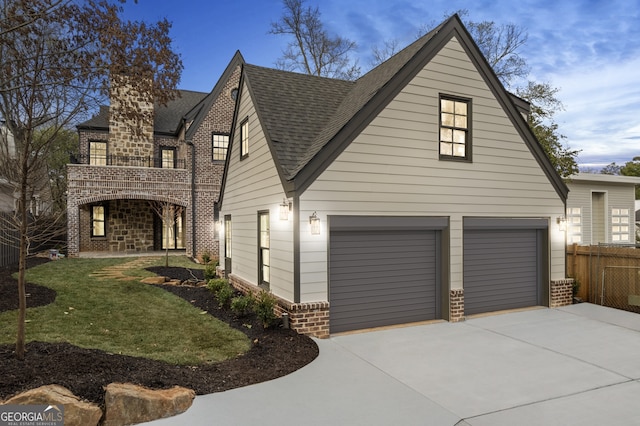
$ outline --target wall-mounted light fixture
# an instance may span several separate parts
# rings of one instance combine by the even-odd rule
[[[558,217],[557,218],[557,223],[560,231],[566,231],[566,217],[564,216],[560,216]]]
[[[309,217],[310,229],[312,235],[319,235],[320,233],[320,219],[317,215],[315,211],[314,211],[312,215]]]
[[[289,214],[291,210],[293,204],[285,199],[287,198],[283,198],[283,202],[280,205],[280,209],[279,216],[280,220],[288,220],[289,218]]]

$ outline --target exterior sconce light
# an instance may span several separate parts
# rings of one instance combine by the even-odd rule
[[[284,221],[289,219],[289,212],[291,211],[292,203],[287,201],[285,197],[280,205],[279,219]]]
[[[557,221],[558,225],[560,231],[566,231],[566,217],[564,216],[559,216],[561,217],[557,217]]]
[[[317,215],[315,211],[309,218],[310,227],[311,235],[319,235],[320,233],[320,219]]]

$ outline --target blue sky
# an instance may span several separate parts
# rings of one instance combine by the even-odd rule
[[[556,115],[560,133],[567,136],[566,143],[573,149],[581,150],[578,160],[581,167],[597,169],[612,162],[623,164],[640,154],[640,0],[407,0],[307,0],[306,4],[319,7],[323,22],[329,31],[357,42],[358,48],[356,54],[363,69],[369,67],[372,46],[391,39],[399,39],[401,48],[413,41],[420,26],[442,22],[445,15],[461,9],[469,10],[468,19],[475,21],[489,20],[501,24],[515,23],[528,31],[528,41],[520,52],[530,67],[530,79],[540,82],[547,82],[560,89],[558,96],[566,109]],[[129,1],[125,7],[125,18],[154,21],[165,17],[173,22],[172,35],[175,49],[182,57],[184,69],[180,88],[209,92],[236,51],[240,50],[247,62],[272,68],[288,41],[285,37],[267,34],[271,22],[278,20],[283,11],[281,0],[139,0],[137,5]]]

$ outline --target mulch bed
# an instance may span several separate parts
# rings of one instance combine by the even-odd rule
[[[164,289],[173,293],[246,334],[252,342],[252,347],[246,354],[219,363],[194,366],[178,366],[143,358],[112,354],[98,350],[80,348],[67,343],[54,343],[32,342],[26,345],[27,354],[24,361],[18,361],[14,354],[14,345],[0,345],[0,400],[26,390],[49,384],[58,384],[67,388],[76,395],[89,401],[104,405],[104,387],[110,383],[121,382],[132,383],[156,389],[163,389],[177,385],[192,389],[199,395],[223,391],[262,382],[280,377],[295,371],[311,362],[318,354],[318,347],[312,339],[277,325],[265,330],[255,315],[239,318],[229,309],[220,309],[210,290],[203,287],[161,285]],[[16,267],[0,269],[0,312],[17,309],[17,281],[10,276]],[[27,283],[28,301],[27,306],[41,306],[55,301],[55,292],[47,288]],[[190,279],[183,274],[190,274],[182,268],[149,268],[156,273],[178,279]],[[47,260],[30,260],[29,267],[34,265]]]

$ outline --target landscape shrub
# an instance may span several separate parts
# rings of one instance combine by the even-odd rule
[[[267,328],[272,325],[275,321],[277,317],[274,310],[277,300],[273,294],[269,292],[263,291],[257,295],[254,305],[254,310],[258,318],[262,321],[264,328]]]
[[[218,290],[219,289],[224,286],[229,284],[227,279],[219,278],[214,278],[209,280],[208,279],[207,287],[209,290],[215,294]]]
[[[231,308],[238,316],[243,317],[249,314],[253,310],[255,301],[253,296],[250,292],[249,294],[235,297],[231,301]]]
[[[204,272],[204,276],[205,280],[210,280],[216,278],[216,270],[217,262],[215,263],[208,263],[205,267]]]
[[[225,280],[225,285],[222,286],[214,293],[220,307],[224,307],[228,305],[234,295],[235,291],[231,285]]]
[[[211,260],[211,253],[210,255],[209,251],[205,251],[202,255],[202,260],[205,265],[209,264],[209,263]]]

